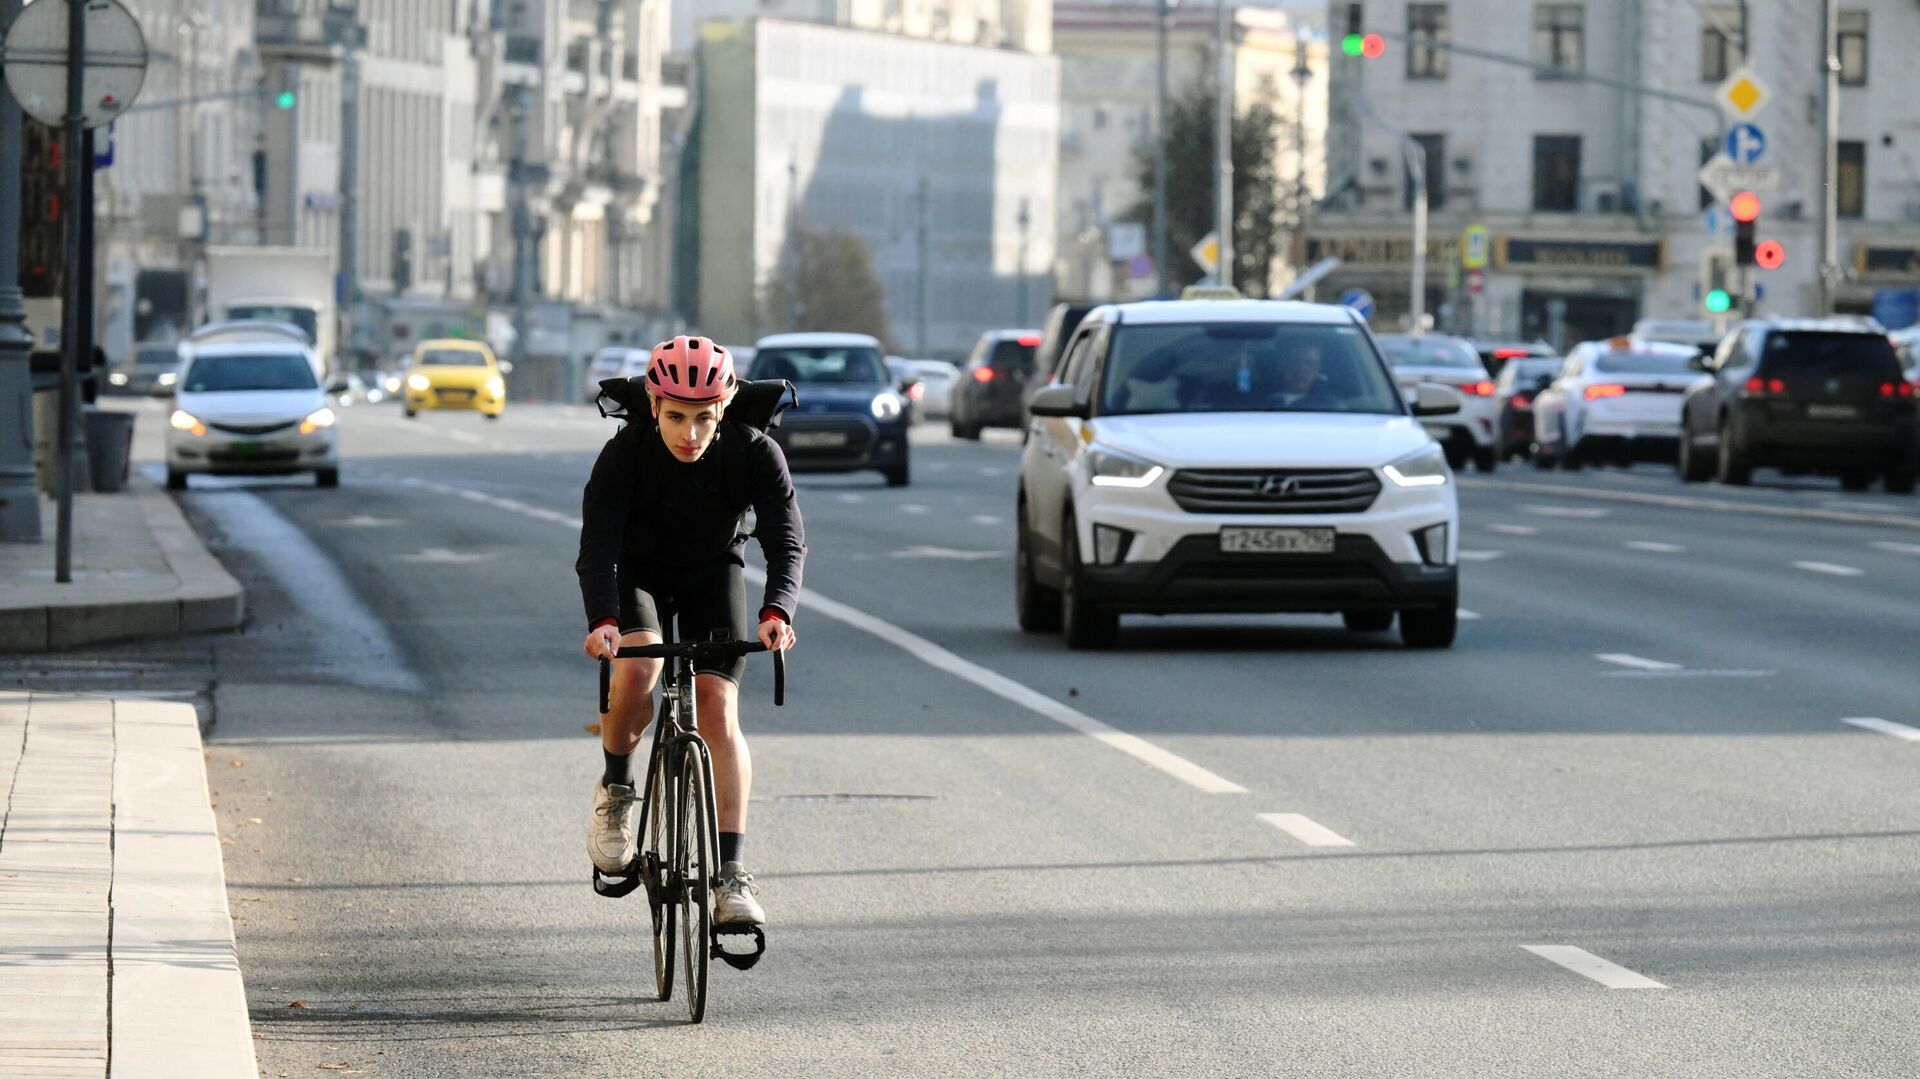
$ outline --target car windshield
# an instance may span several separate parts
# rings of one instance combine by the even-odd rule
[[[830,347],[783,347],[762,349],[756,356],[751,377],[755,379],[783,379],[796,383],[885,384],[891,380],[879,354],[873,348],[861,346],[834,346]]]
[[[282,354],[250,355],[244,354],[199,357],[193,360],[182,386],[184,392],[193,393],[316,389],[318,384],[313,371],[304,356]]]
[[[1192,412],[1339,412],[1401,414],[1405,410],[1396,389],[1359,328],[1351,325],[1233,322],[1213,324],[1139,324],[1116,328],[1103,380],[1102,414]]]
[[[431,349],[422,353],[417,363],[422,366],[488,367],[486,354],[477,350],[469,349]]]
[[[1834,375],[1868,372],[1880,377],[1900,378],[1900,367],[1891,343],[1885,335],[1876,334],[1811,331],[1788,331],[1768,335],[1762,362],[1770,374]]]
[[[1485,370],[1477,352],[1467,342],[1454,338],[1435,336],[1384,335],[1376,338],[1389,363],[1396,367],[1407,366],[1457,368],[1476,370],[1484,374]]]
[[[232,320],[264,320],[290,323],[303,331],[310,342],[316,340],[317,313],[311,308],[289,305],[261,304],[230,305],[227,309],[227,317]]]
[[[140,367],[170,367],[178,364],[179,360],[178,352],[172,346],[163,348],[143,348],[136,351],[135,364]]]
[[[1037,342],[1027,343],[1014,339],[1006,339],[996,343],[990,353],[989,365],[995,368],[1024,372],[1032,369]]]
[[[1690,351],[1683,353],[1661,352],[1618,352],[1603,354],[1596,358],[1593,368],[1599,373],[1617,375],[1681,375],[1689,373],[1688,362],[1696,353]]]

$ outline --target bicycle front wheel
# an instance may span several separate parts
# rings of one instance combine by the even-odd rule
[[[712,932],[711,886],[718,868],[713,860],[717,847],[717,821],[711,765],[704,743],[692,739],[681,759],[677,842],[684,885],[679,894],[680,946],[690,1020],[698,1024],[704,1017],[711,954]]]
[[[646,890],[649,901],[652,935],[652,948],[658,1000],[665,1001],[671,998],[674,980],[676,916],[679,905],[670,892],[673,868],[677,863],[672,822],[675,802],[666,755],[656,752],[650,762],[646,811],[648,820],[643,872],[647,873]]]

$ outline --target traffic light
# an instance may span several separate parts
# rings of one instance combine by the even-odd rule
[[[1778,241],[1770,240],[1758,243],[1754,250],[1755,262],[1761,269],[1768,270],[1778,269],[1784,262],[1785,258],[1784,246]]]
[[[1703,308],[1707,313],[1716,315],[1725,313],[1733,307],[1732,287],[1734,280],[1732,253],[1723,248],[1710,248],[1702,253],[1700,268],[1699,292]]]
[[[283,90],[276,95],[275,104],[280,110],[291,110],[297,102],[296,94],[290,90]]]
[[[290,66],[280,68],[278,90],[273,99],[275,106],[281,110],[292,110],[298,103],[298,70]]]
[[[1742,191],[1735,194],[1728,202],[1729,211],[1735,222],[1734,250],[1736,264],[1742,266],[1756,265],[1755,225],[1761,209],[1759,198],[1750,191]]]
[[[1341,43],[1342,53],[1347,56],[1375,59],[1385,54],[1385,40],[1379,33],[1368,33],[1364,31],[1363,4],[1356,2],[1347,4],[1346,15],[1346,30]]]
[[[1731,296],[1724,288],[1715,288],[1706,293],[1703,303],[1704,308],[1708,313],[1718,314],[1727,312],[1731,307]]]

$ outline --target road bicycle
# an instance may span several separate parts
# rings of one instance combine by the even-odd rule
[[[717,957],[740,970],[750,969],[766,951],[765,932],[757,925],[714,926],[710,896],[717,879],[718,826],[710,750],[698,733],[694,670],[702,661],[723,662],[768,649],[758,641],[716,640],[621,647],[617,658],[658,658],[667,662],[661,678],[662,693],[648,761],[639,826],[641,844],[634,861],[615,875],[593,868],[593,887],[599,895],[618,899],[644,886],[650,908],[655,985],[660,1001],[670,1000],[674,986],[676,950],[680,957],[690,1021],[698,1024],[704,1017],[710,959]],[[774,704],[784,705],[785,671],[784,652],[774,651]],[[600,713],[609,711],[611,662],[600,659]],[[726,950],[720,937],[752,937],[753,952]]]

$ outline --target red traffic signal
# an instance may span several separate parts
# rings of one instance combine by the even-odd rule
[[[1755,262],[1761,269],[1770,270],[1777,269],[1784,263],[1785,257],[1784,247],[1779,241],[1769,240],[1757,244],[1754,251]]]
[[[1741,191],[1733,196],[1728,203],[1730,214],[1736,222],[1751,222],[1757,219],[1761,210],[1760,200],[1753,192]]]
[[[1367,59],[1376,59],[1384,55],[1386,48],[1384,39],[1379,33],[1367,33],[1361,40],[1361,55]]]

